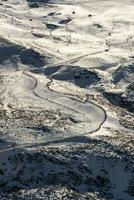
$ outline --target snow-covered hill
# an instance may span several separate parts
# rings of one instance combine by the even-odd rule
[[[37,1],[31,0],[0,0],[0,199],[22,200],[45,199],[63,199],[67,199],[120,200],[134,200],[134,141],[133,137],[134,131],[134,84],[133,80],[134,74],[134,4],[133,0],[114,1],[94,0],[41,0]]]

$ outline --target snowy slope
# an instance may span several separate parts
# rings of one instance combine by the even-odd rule
[[[41,0],[37,1],[31,0],[0,0],[0,199],[30,199],[93,199],[134,200],[134,142],[133,138],[134,130],[134,84],[133,80],[134,74],[134,0],[113,1],[93,0]]]

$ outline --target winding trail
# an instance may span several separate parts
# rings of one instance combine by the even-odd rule
[[[31,142],[27,144],[17,145],[17,146],[1,150],[0,149],[0,153],[17,149],[31,147],[41,145],[47,145],[53,143],[60,143],[68,141],[74,140],[74,138],[88,135],[97,132],[101,127],[106,120],[107,116],[106,112],[103,107],[102,107],[95,103],[87,99],[83,101],[78,97],[80,96],[73,95],[66,93],[58,92],[54,90],[52,90],[51,85],[53,82],[53,80],[51,76],[46,77],[50,80],[46,83],[45,88],[44,86],[39,90],[40,86],[38,78],[31,73],[33,72],[38,69],[38,70],[42,70],[47,67],[59,66],[60,65],[71,64],[75,62],[84,57],[97,54],[103,53],[103,51],[100,51],[92,53],[86,54],[69,59],[53,64],[45,66],[41,68],[35,68],[31,70],[19,70],[17,67],[16,71],[20,71],[20,75],[24,74],[23,75],[33,79],[34,83],[34,85],[31,90],[36,97],[46,101],[50,103],[55,106],[57,106],[61,109],[63,113],[68,113],[69,115],[73,115],[75,119],[79,118],[81,120],[77,120],[82,124],[86,123],[86,132],[84,128],[84,132],[79,131],[83,129],[75,124],[74,123],[74,127],[72,129],[75,133],[75,128],[79,130],[76,131],[80,132],[81,134],[74,133],[69,128],[69,132],[73,133],[71,134],[73,135],[67,135],[60,136],[49,138],[42,139],[35,142]],[[43,92],[39,93],[40,90],[41,92],[43,88],[44,93],[43,95]],[[10,109],[10,106],[9,108],[7,104],[7,108]],[[54,101],[54,98],[58,98],[56,99]],[[44,94],[46,93],[46,97]],[[93,117],[97,117],[96,119]],[[89,129],[87,129],[88,126]],[[97,120],[99,121],[94,121]]]
[[[91,131],[87,132],[83,133],[85,134],[80,134],[82,135],[91,134],[97,132],[101,127],[106,120],[107,119],[107,115],[105,109],[99,105],[87,99],[83,101],[80,98],[73,95],[71,95],[67,93],[58,92],[51,89],[51,85],[53,82],[53,81],[52,77],[49,77],[50,81],[47,82],[46,87],[48,91],[52,94],[54,93],[55,94],[62,97],[62,96],[72,100],[73,101],[79,102],[79,103],[83,105],[85,104],[89,104],[89,106],[91,105],[99,109],[103,112],[104,115],[102,115],[102,120],[98,126],[98,127]],[[27,76],[28,76],[34,80],[35,81],[35,85],[33,89],[33,94],[37,97],[49,102],[53,104],[55,104],[63,108],[64,109],[70,110],[71,111],[77,114],[83,115],[83,119],[85,116],[86,115],[88,115],[88,113],[82,113],[79,109],[79,111],[74,108],[72,108],[66,105],[59,103],[56,102],[56,101],[46,98],[40,94],[37,93],[39,92],[35,90],[37,90],[39,86],[38,87],[39,82],[38,84],[38,79],[30,73],[30,75],[27,71],[23,71],[23,73]],[[62,139],[60,138],[58,137],[58,139]],[[69,137],[65,137],[63,138],[67,138]],[[88,122],[91,123],[91,121]],[[74,137],[74,136],[75,135],[71,136]],[[57,141],[57,138],[56,139]]]
[[[97,107],[102,110],[104,114],[104,118],[103,119],[99,125],[98,127],[91,131],[87,132],[83,133],[85,134],[76,135],[72,134],[71,136],[65,136],[65,135],[62,137],[54,137],[51,139],[49,139],[45,138],[45,141],[41,140],[39,140],[35,142],[31,142],[26,144],[18,145],[14,147],[8,148],[1,150],[0,149],[0,153],[11,151],[13,151],[17,149],[21,149],[33,147],[40,146],[46,146],[48,145],[69,142],[73,142],[76,140],[77,142],[77,138],[87,136],[90,134],[90,135],[100,130],[102,126],[105,122],[107,118],[107,115],[105,109],[97,104],[93,103],[95,102],[90,101],[87,99],[84,101],[80,100],[79,98],[69,94],[69,96],[67,93],[63,93],[57,92],[51,89],[51,85],[53,81],[54,80],[50,77],[49,76],[50,80],[46,85],[47,90],[51,92],[51,93],[55,93],[59,95],[67,96],[67,98],[73,98],[73,100],[79,101],[79,103],[83,104],[88,103],[93,105]],[[30,73],[25,70],[21,73],[33,79],[35,82],[33,89],[33,94],[37,96],[37,97],[48,101],[54,104],[56,104],[72,111],[78,114],[80,114],[82,113],[76,110],[63,105],[56,102],[52,100],[48,100],[47,98],[42,97],[38,94],[36,90],[38,86],[38,79]]]
[[[34,81],[35,79],[35,84],[33,89],[31,90],[33,90],[33,94],[37,97],[41,99],[45,100],[51,103],[55,104],[59,106],[63,106],[65,108],[69,109],[78,113],[81,113],[77,111],[66,106],[61,105],[63,104],[57,103],[54,101],[49,99],[48,101],[48,98],[41,97],[36,91],[36,89],[38,86],[38,79],[34,76],[31,74],[27,73],[26,69],[24,72],[23,70],[23,74],[31,78],[33,78]],[[51,82],[51,78],[50,80],[46,85],[46,87],[47,87],[49,91],[53,92],[55,91],[50,90],[48,86],[47,85],[49,85]]]

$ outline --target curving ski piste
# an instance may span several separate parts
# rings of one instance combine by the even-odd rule
[[[95,200],[134,200],[134,142],[133,138],[134,130],[134,16],[134,2],[130,0],[115,1],[91,0],[37,0],[0,0],[0,200],[48,200],[84,200],[88,199]]]

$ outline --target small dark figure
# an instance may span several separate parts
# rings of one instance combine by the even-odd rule
[[[105,52],[108,52],[110,50],[107,48],[106,47]]]
[[[108,40],[106,39],[105,43],[106,47],[105,51],[109,51],[110,50],[110,46],[111,46],[110,40]]]
[[[88,17],[92,17],[92,14],[89,14]]]

